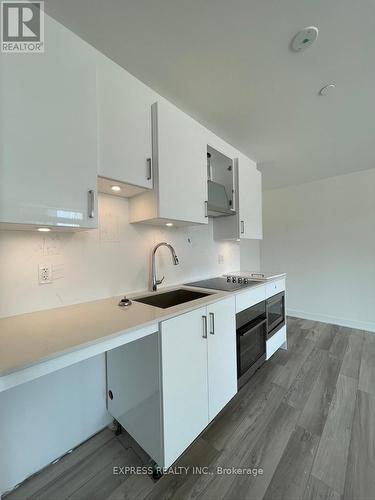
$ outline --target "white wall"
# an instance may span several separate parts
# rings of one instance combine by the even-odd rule
[[[259,271],[261,268],[260,245],[260,240],[241,240],[240,245],[240,271]]]
[[[10,390],[0,393],[0,493],[10,489],[29,476],[85,440],[110,423],[111,419],[106,410],[106,391],[105,356],[101,355],[16,387]]]
[[[36,232],[16,231],[0,231],[0,317],[67,305],[146,289],[148,285],[151,249],[157,242],[166,241],[173,245],[180,260],[180,266],[173,266],[168,249],[162,248],[158,251],[157,262],[159,277],[165,275],[164,286],[220,274],[240,267],[240,253],[239,244],[235,242],[214,242],[212,232],[212,222],[207,226],[194,226],[183,228],[154,227],[145,225],[133,225],[128,223],[128,203],[126,199],[105,195],[99,195],[99,229],[75,233],[49,233],[44,235]],[[54,283],[42,285],[38,284],[38,264],[52,264]],[[219,255],[224,256],[224,262],[219,265]]]
[[[264,238],[261,248],[261,262],[264,269],[270,268],[287,272],[287,308],[290,315],[375,331],[375,169],[360,172],[295,186],[265,192],[263,204]]]

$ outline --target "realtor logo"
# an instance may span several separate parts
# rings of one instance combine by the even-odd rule
[[[23,1],[5,0],[1,2],[1,51],[9,53],[40,53],[44,52],[44,2],[31,2]]]

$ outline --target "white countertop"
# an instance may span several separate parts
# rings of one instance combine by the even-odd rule
[[[232,292],[227,292],[190,287],[181,285],[168,288],[163,288],[156,292],[145,291],[141,293],[130,295],[131,299],[156,293],[162,293],[180,288],[206,292],[210,295],[189,302],[165,309],[160,308],[133,301],[132,306],[119,308],[118,303],[123,296],[115,297],[42,311],[24,314],[0,319],[0,378],[58,357],[117,337],[122,335],[123,343],[127,343],[126,336],[129,335],[129,341],[134,340],[134,331],[147,326],[149,331],[157,331],[159,322],[217,301],[231,295],[235,295],[248,291],[249,287]],[[263,282],[253,283],[253,287],[264,286]]]

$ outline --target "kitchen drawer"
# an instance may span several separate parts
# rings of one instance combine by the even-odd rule
[[[239,293],[236,297],[236,314],[260,302],[265,300],[266,296],[266,289],[265,285],[262,285],[250,290]]]
[[[282,279],[275,281],[266,284],[266,298],[268,298],[277,294],[285,290],[285,279]]]
[[[281,329],[270,338],[266,343],[266,358],[267,360],[285,343],[287,339],[286,334],[286,325],[284,325]]]

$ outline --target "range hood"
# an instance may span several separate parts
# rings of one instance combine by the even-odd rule
[[[208,180],[208,191],[207,214],[210,217],[216,217],[234,215],[236,214],[236,211],[231,207],[231,203],[228,196],[224,185]]]

